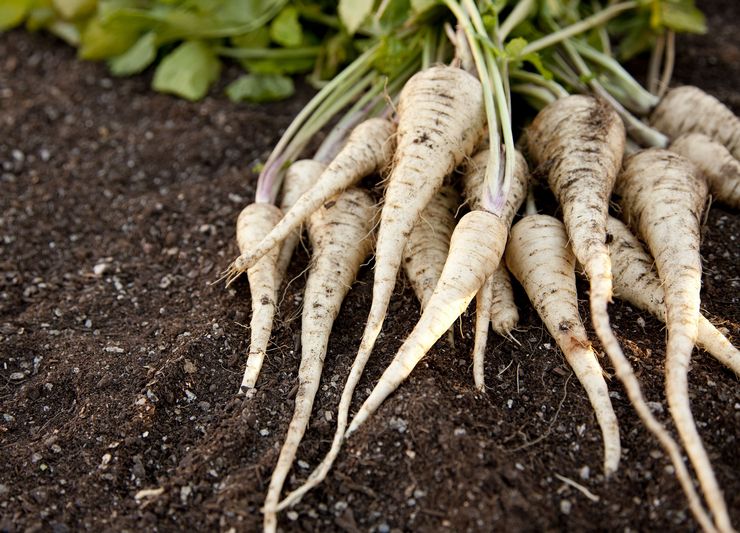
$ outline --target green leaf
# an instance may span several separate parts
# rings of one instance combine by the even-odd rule
[[[87,24],[81,34],[80,39],[79,57],[88,60],[95,60],[104,59],[122,54],[132,46],[138,39],[138,31],[127,24],[115,23],[104,24],[96,18],[92,18]]]
[[[226,93],[231,100],[235,102],[246,101],[260,103],[284,99],[290,96],[294,93],[294,85],[292,79],[286,76],[271,74],[247,74],[239,78],[230,84],[226,89]]]
[[[0,31],[7,30],[16,26],[24,20],[31,6],[31,0],[2,0],[0,3]]]
[[[507,42],[504,49],[506,56],[511,59],[518,59],[521,55],[524,49],[528,43],[527,40],[521,37],[516,37]]]
[[[355,33],[372,11],[375,1],[373,0],[339,0],[338,11],[339,16],[348,33],[351,35]]]
[[[157,48],[156,35],[153,31],[142,36],[129,50],[122,54],[113,58],[109,62],[109,67],[112,73],[116,76],[126,76],[138,73],[142,71],[152,63],[156,57]]]
[[[235,36],[230,39],[233,46],[237,48],[267,48],[270,42],[270,30],[266,27],[262,27],[256,30],[239,36]]]
[[[97,0],[53,0],[54,7],[63,18],[69,20],[84,17],[94,12],[97,6]]]
[[[392,32],[406,22],[411,15],[411,7],[410,0],[391,0],[386,5],[378,20],[381,30],[387,34]]]
[[[439,0],[410,0],[411,11],[415,14],[420,14],[430,9],[434,6],[440,3]]]
[[[272,10],[276,11],[287,2],[284,0],[218,0],[218,8],[214,14],[219,20],[227,22],[232,25],[246,23],[252,20],[260,17]]]
[[[160,92],[171,93],[192,101],[198,100],[206,94],[210,86],[219,76],[221,64],[215,54],[207,45],[200,41],[187,41],[181,45],[170,54],[164,58],[155,71],[153,82],[153,88]]]
[[[701,11],[695,7],[693,0],[666,0],[661,3],[661,17],[663,26],[677,32],[699,33],[701,34],[706,33],[707,29],[705,17]]]
[[[270,36],[273,41],[278,44],[287,47],[295,47],[300,46],[303,41],[302,29],[298,17],[298,10],[294,7],[290,6],[285,8],[275,17],[270,26]]]
[[[250,72],[262,74],[290,74],[303,73],[311,71],[316,61],[316,57],[305,57],[301,58],[282,58],[278,60],[274,59],[244,59],[240,61],[241,65]]]

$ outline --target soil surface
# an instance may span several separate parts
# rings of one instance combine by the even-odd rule
[[[213,282],[235,254],[234,223],[239,210],[253,198],[256,176],[248,169],[263,159],[312,92],[305,88],[287,103],[258,106],[230,104],[219,87],[203,102],[192,104],[150,91],[151,74],[125,80],[110,79],[103,65],[77,62],[73,50],[50,37],[14,31],[0,37],[0,531],[213,530],[255,531],[261,523],[260,507],[292,412],[298,369],[301,295],[308,255],[300,249],[289,271],[292,282],[282,293],[279,321],[254,399],[234,399],[248,348],[249,291],[244,278],[227,290]],[[286,531],[594,530],[693,530],[697,528],[664,454],[639,422],[616,378],[610,381],[611,398],[621,424],[623,452],[619,471],[609,481],[602,476],[602,439],[586,395],[519,290],[521,321],[514,343],[491,335],[486,365],[487,393],[476,393],[471,382],[472,312],[457,323],[454,348],[441,341],[379,411],[347,444],[327,481],[279,520]],[[737,377],[703,352],[697,352],[690,373],[692,408],[736,526],[740,525],[740,391]],[[334,428],[334,412],[369,308],[372,271],[366,266],[346,301],[335,328],[311,422],[286,488],[295,488],[327,452]],[[704,37],[680,37],[674,83],[696,83],[740,112],[740,3],[706,2],[710,32]],[[714,204],[705,222],[702,251],[705,261],[704,310],[737,344],[740,339],[740,215]],[[611,309],[614,327],[660,419],[668,420],[663,391],[664,328],[651,317],[617,301]],[[400,282],[378,347],[358,391],[355,410],[419,316],[410,285]],[[594,494],[590,497],[563,481],[565,476]],[[153,496],[134,498],[141,489],[157,489]]]

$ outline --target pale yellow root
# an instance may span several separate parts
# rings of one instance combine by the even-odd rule
[[[251,333],[249,353],[239,392],[246,393],[255,387],[264,359],[272,329],[272,325],[275,312],[275,297],[278,285],[276,265],[279,250],[276,249],[264,257],[247,271],[252,303],[252,317],[250,323]],[[281,218],[282,214],[279,208],[271,204],[255,203],[249,205],[240,212],[237,222],[236,237],[240,252],[247,252],[257,244],[261,238],[269,232]]]
[[[459,205],[459,196],[452,186],[444,186],[432,199],[423,212],[408,238],[403,254],[403,267],[423,310],[432,294],[439,278],[448,255],[450,238],[455,225],[455,213]]]
[[[507,271],[504,265],[500,264],[491,277],[487,279],[476,298],[476,315],[475,336],[473,352],[473,370],[474,382],[477,389],[484,390],[485,386],[484,373],[485,353],[487,342],[489,321],[498,335],[509,336],[519,319],[518,311],[514,302],[513,293]],[[489,149],[477,153],[468,164],[463,175],[463,190],[465,198],[473,210],[481,208],[484,191],[483,186],[486,168],[489,158]],[[505,224],[509,226],[525,198],[529,180],[529,173],[526,162],[521,153],[517,152],[514,176],[502,215]]]
[[[589,341],[579,315],[575,278],[575,258],[568,243],[568,238],[563,225],[558,219],[545,215],[529,215],[520,220],[512,229],[505,256],[509,269],[522,285],[548,330],[555,340],[587,393],[603,435],[604,449],[604,472],[607,477],[616,471],[619,463],[621,450],[618,424],[610,399],[603,372]]]
[[[322,163],[308,159],[303,159],[295,162],[289,167],[283,180],[280,208],[283,213],[287,213],[301,196],[317,182],[325,167]],[[285,239],[280,249],[277,265],[277,270],[280,284],[283,280],[301,233],[300,228],[296,228]]]
[[[698,334],[698,321],[700,314],[701,261],[699,251],[701,213],[706,202],[707,186],[690,161],[672,152],[659,149],[648,149],[628,158],[617,183],[617,191],[621,196],[621,204],[626,220],[646,242],[654,258],[659,276],[664,285],[668,336],[666,351],[666,395],[673,419],[695,470],[707,502],[720,531],[730,531],[731,526],[724,498],[717,482],[707,454],[697,430],[690,406],[688,391],[688,369],[691,353]]]
[[[292,465],[300,443],[308,424],[315,396],[318,390],[330,333],[343,301],[362,263],[372,249],[373,229],[377,209],[372,198],[365,190],[350,188],[338,196],[330,207],[324,206],[312,214],[308,222],[308,232],[313,251],[311,264],[305,290],[301,334],[302,357],[299,372],[299,383],[295,403],[295,411],[270,482],[264,506],[264,532],[275,532],[277,525],[276,509],[283,485]]]
[[[376,257],[372,304],[360,346],[341,396],[337,417],[337,427],[330,451],[304,485],[287,496],[279,507],[296,502],[309,490],[324,479],[339,452],[347,424],[352,395],[371,353],[383,323],[396,280],[407,238],[423,210],[442,185],[445,176],[449,175],[472,151],[483,136],[485,119],[482,89],[478,80],[460,69],[443,66],[435,66],[415,74],[406,84],[400,95],[398,109],[397,148],[394,157],[394,167],[388,181],[376,248]]]
[[[261,242],[247,253],[242,253],[229,267],[230,280],[247,269],[263,256],[282,242],[295,230],[317,209],[324,203],[347,188],[355,184],[364,177],[387,166],[393,152],[393,139],[394,125],[385,119],[371,118],[358,125],[350,135],[346,143],[338,155],[327,167],[314,186],[303,194],[269,234],[264,237]]]
[[[673,139],[683,134],[695,132],[705,134],[726,147],[732,154],[734,158],[740,160],[740,119],[726,106],[716,98],[693,86],[683,86],[669,90],[650,116],[650,124]]]
[[[439,282],[419,321],[405,341],[371,393],[353,419],[347,431],[347,437],[357,429],[408,376],[416,365],[432,346],[465,310],[470,302],[499,263],[506,240],[507,228],[499,216],[483,211],[471,211],[460,220],[452,236],[449,255]]]
[[[670,145],[669,149],[687,158],[704,174],[713,198],[733,208],[740,209],[740,161],[734,158],[726,147],[702,133],[689,133],[679,137]]]
[[[638,308],[649,312],[664,323],[666,316],[663,287],[654,268],[654,260],[644,249],[641,244],[623,222],[609,216],[608,229],[611,239],[609,246],[612,263],[613,282],[615,296],[628,302]],[[740,376],[740,351],[715,327],[704,317],[700,315],[698,329],[697,345],[709,353]]]

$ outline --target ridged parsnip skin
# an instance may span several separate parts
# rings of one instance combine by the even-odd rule
[[[733,208],[740,209],[740,161],[734,158],[726,147],[702,133],[688,133],[680,136],[669,145],[669,150],[679,154],[688,159],[701,171],[706,179],[713,198]]]
[[[682,86],[670,90],[656,107],[650,117],[651,125],[673,139],[685,133],[702,133],[725,146],[732,154],[735,159],[740,159],[740,119],[726,106],[716,98],[693,86]]]
[[[319,177],[326,168],[322,163],[308,159],[304,159],[295,162],[289,167],[283,180],[280,208],[283,213],[287,213],[301,196],[316,183]],[[280,248],[277,266],[277,270],[280,284],[283,280],[301,233],[300,228],[295,228],[284,240]]]
[[[299,382],[295,403],[295,410],[269,486],[264,508],[264,530],[268,532],[277,530],[276,508],[283,485],[292,465],[300,442],[308,425],[313,404],[319,385],[331,330],[346,294],[354,281],[362,263],[371,251],[376,210],[373,199],[365,190],[350,188],[312,214],[308,222],[308,232],[313,252],[305,290],[301,331],[302,358],[298,374]]]
[[[618,424],[610,399],[603,372],[589,341],[579,315],[575,275],[575,258],[570,248],[565,228],[559,220],[546,215],[528,215],[521,220],[512,228],[505,254],[506,264],[512,273],[520,282],[546,327],[561,349],[566,359],[584,388],[593,407],[602,432],[604,444],[604,472],[608,476],[617,470],[621,450]]]
[[[393,141],[394,125],[385,119],[371,118],[361,123],[353,130],[341,151],[323,172],[314,186],[303,194],[269,234],[248,254],[243,254],[235,260],[231,270],[241,272],[248,268],[262,256],[282,242],[325,202],[342,191],[358,182],[364,177],[387,166],[393,153]]]
[[[654,268],[654,260],[645,250],[637,238],[622,222],[609,216],[608,231],[611,236],[611,241],[609,245],[612,265],[614,292],[616,297],[626,301],[638,308],[647,311],[663,322],[666,320],[666,316],[663,287]],[[703,316],[699,317],[697,345],[712,355],[720,362],[740,376],[740,351],[716,328]]]
[[[597,336],[611,359],[624,359],[624,355],[610,326],[607,307],[612,295],[611,268],[606,241],[606,224],[609,198],[617,175],[620,169],[625,145],[625,129],[622,120],[609,105],[590,96],[574,95],[554,101],[541,111],[526,132],[527,149],[539,172],[546,174],[548,183],[562,207],[564,224],[574,253],[589,278],[591,319]]]
[[[691,411],[688,393],[688,369],[690,358],[698,333],[698,321],[700,314],[701,261],[699,249],[701,214],[706,201],[708,187],[691,162],[679,155],[666,150],[653,148],[645,150],[626,159],[624,169],[617,182],[616,192],[621,196],[620,204],[626,221],[648,245],[665,291],[667,338],[665,371],[666,396],[676,427],[695,470],[709,507],[720,531],[729,531],[731,527],[725,502],[695,424]]]
[[[386,189],[375,253],[375,270],[372,303],[360,346],[341,396],[337,417],[337,427],[330,451],[305,484],[288,495],[280,504],[280,509],[297,502],[305,493],[324,479],[340,449],[347,423],[352,396],[380,332],[393,291],[408,237],[424,209],[442,186],[444,180],[473,150],[485,133],[485,118],[482,89],[478,79],[458,68],[446,66],[434,66],[417,73],[408,80],[400,94],[398,108],[397,145],[393,160],[393,167]]]
[[[476,315],[475,336],[473,352],[473,375],[476,388],[484,391],[484,364],[489,322],[499,335],[508,336],[519,320],[518,311],[514,302],[513,292],[507,270],[501,263],[486,281],[476,297]],[[463,176],[463,193],[471,209],[481,209],[484,178],[489,155],[489,150],[483,150],[475,155],[467,166]],[[514,178],[502,214],[503,221],[509,226],[525,198],[529,179],[529,171],[524,157],[517,151]]]
[[[277,248],[265,256],[247,271],[252,304],[250,347],[246,367],[240,387],[240,392],[244,393],[255,387],[263,362],[271,333],[276,304],[276,295],[279,283],[276,270],[278,251]],[[249,252],[280,220],[282,213],[279,208],[271,204],[253,203],[244,208],[238,216],[236,233],[237,243],[241,253]]]
[[[403,253],[403,267],[423,310],[432,294],[437,283],[448,255],[450,238],[455,225],[455,214],[460,202],[459,196],[453,187],[443,186],[427,205],[418,221],[410,234]]]
[[[457,225],[451,239],[450,252],[438,284],[420,319],[402,345],[395,357],[353,419],[347,431],[347,436],[354,432],[408,376],[416,365],[432,346],[466,309],[470,302],[499,263],[506,241],[508,228],[500,217],[485,211],[472,211],[464,216]]]

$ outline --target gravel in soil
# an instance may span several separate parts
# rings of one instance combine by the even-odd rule
[[[226,289],[213,282],[235,253],[234,222],[240,209],[253,197],[256,178],[250,167],[265,159],[281,132],[311,95],[305,87],[289,102],[260,106],[232,105],[218,92],[197,105],[150,92],[150,75],[113,81],[101,65],[76,62],[73,51],[48,36],[15,32],[0,35],[0,462],[0,531],[149,530],[257,530],[261,523],[260,506],[290,418],[298,368],[301,290],[308,253],[299,249],[281,298],[279,319],[257,395],[249,400],[235,398],[248,346],[249,293],[245,279]],[[612,401],[620,421],[624,448],[619,472],[607,481],[601,472],[601,435],[584,392],[520,292],[522,321],[516,334],[521,346],[493,336],[489,341],[485,395],[474,391],[471,378],[472,315],[457,322],[455,348],[440,341],[409,379],[347,444],[328,480],[279,520],[285,530],[377,531],[550,530],[655,530],[696,529],[667,459],[635,417],[616,378],[610,381]],[[692,407],[736,525],[740,523],[740,395],[737,377],[701,351],[695,356],[690,375]],[[286,488],[296,488],[328,450],[335,424],[333,416],[370,302],[371,269],[364,268],[336,323],[313,417]],[[680,39],[676,82],[699,84],[739,111],[738,4],[708,2],[710,35]],[[737,343],[740,332],[740,216],[714,205],[704,228],[704,308]],[[612,307],[613,325],[660,419],[667,420],[663,391],[664,328],[652,318],[617,301]],[[362,400],[419,316],[410,286],[401,282],[388,320],[358,393]],[[563,481],[564,476],[588,488],[591,497]]]

